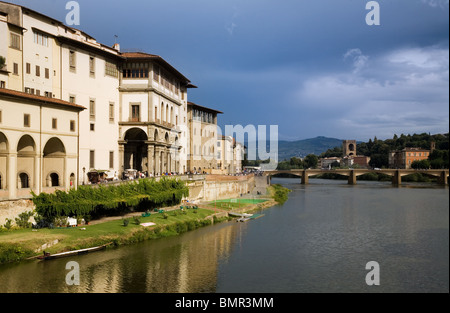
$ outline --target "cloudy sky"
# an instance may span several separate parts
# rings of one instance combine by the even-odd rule
[[[218,123],[224,130],[224,125],[278,125],[279,139],[292,140],[323,136],[345,139],[367,140],[376,136],[380,139],[392,138],[394,134],[439,133],[449,132],[449,0],[379,0],[380,14],[380,25],[367,26],[366,15],[371,11],[366,8],[367,0],[149,0],[105,1],[79,0],[81,11],[80,25],[76,26],[105,44],[112,45],[116,34],[122,49],[137,49],[163,57],[200,88],[191,90],[188,96],[190,101],[223,111]],[[65,8],[66,0],[13,0],[12,2],[26,6],[62,21],[68,12]]]

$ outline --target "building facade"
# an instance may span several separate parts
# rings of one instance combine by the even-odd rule
[[[142,52],[122,52],[118,43],[110,48],[84,32],[68,26],[57,20],[22,6],[0,1],[0,56],[5,58],[5,65],[0,70],[0,157],[2,161],[0,168],[0,198],[17,198],[29,196],[28,186],[36,192],[44,191],[51,187],[66,188],[89,182],[89,171],[107,171],[119,177],[130,168],[151,176],[169,173],[209,172],[217,167],[217,115],[223,112],[188,102],[188,90],[195,87],[185,76],[160,56]],[[229,165],[233,170],[238,168],[242,147],[235,150],[231,158],[237,159]],[[31,122],[30,126],[24,125],[24,115],[28,115]],[[15,191],[9,190],[12,185],[22,187]],[[57,156],[58,160],[50,160],[50,156]]]
[[[212,170],[217,168],[217,151],[216,147],[217,143],[217,115],[222,113],[222,112],[196,104],[192,102],[187,102],[188,134],[189,136],[187,162],[187,171],[193,173],[211,173]]]
[[[415,161],[427,160],[430,155],[431,151],[429,150],[418,148],[405,148],[401,150],[391,151],[389,154],[389,168],[407,169],[411,169],[411,164]]]
[[[79,115],[85,108],[66,101],[33,95],[0,87],[0,199],[12,199],[29,197],[31,191],[36,193],[45,192],[52,192],[56,189],[67,189],[78,185],[78,173],[79,159],[78,149],[79,141]]]

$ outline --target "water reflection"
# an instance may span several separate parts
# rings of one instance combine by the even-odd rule
[[[236,228],[233,222],[226,223],[204,228],[175,237],[155,240],[86,255],[48,261],[35,261],[19,264],[4,266],[0,268],[0,292],[75,292],[114,293],[132,292],[163,293],[186,293],[215,292],[216,288],[218,263],[227,259],[231,252],[237,238],[242,235],[245,225]],[[65,281],[65,276],[70,272],[65,268],[67,261],[77,261],[80,266],[80,286],[68,286]]]

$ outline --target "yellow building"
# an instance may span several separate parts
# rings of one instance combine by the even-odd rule
[[[196,104],[192,102],[188,102],[187,111],[188,124],[189,142],[189,152],[187,156],[187,171],[194,173],[211,173],[211,170],[217,168],[216,146],[217,144],[217,114],[222,114],[223,112],[219,111]]]
[[[67,189],[77,185],[78,155],[79,135],[79,114],[86,108],[61,100],[29,94],[0,87],[0,199],[6,199],[29,198],[31,190],[36,193],[45,192],[53,192],[56,188]]]

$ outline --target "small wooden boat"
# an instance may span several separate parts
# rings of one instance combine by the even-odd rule
[[[59,253],[53,254],[48,253],[44,251],[43,255],[37,257],[38,259],[43,260],[49,260],[66,257],[70,256],[87,254],[88,253],[102,250],[106,249],[107,246],[111,244],[111,243],[105,245],[89,248],[76,250]]]

